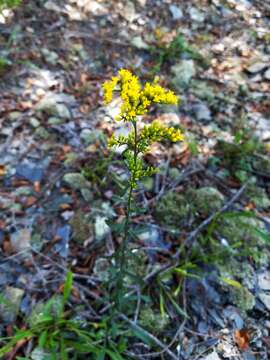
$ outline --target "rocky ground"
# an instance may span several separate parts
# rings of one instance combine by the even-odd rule
[[[131,218],[135,235],[132,245],[135,256],[130,261],[130,270],[145,278],[152,272],[169,264],[174,254],[179,261],[172,271],[162,272],[159,279],[148,284],[145,291],[150,300],[139,307],[138,324],[163,341],[178,359],[268,359],[270,352],[270,273],[269,268],[270,190],[270,6],[266,1],[238,0],[136,0],[132,1],[56,0],[28,0],[13,13],[1,18],[0,35],[0,271],[1,298],[11,301],[12,309],[0,303],[0,335],[10,333],[11,324],[24,325],[37,303],[43,302],[60,291],[67,267],[72,269],[78,291],[70,301],[77,305],[87,300],[95,309],[95,296],[103,294],[102,285],[108,277],[109,260],[121,240],[121,234],[107,223],[120,224],[124,217],[123,184],[128,177],[118,155],[108,152],[106,141],[113,131],[124,133],[125,128],[114,120],[120,102],[116,99],[110,106],[103,106],[101,85],[120,68],[129,68],[144,81],[159,76],[162,84],[174,90],[182,100],[179,106],[154,108],[148,119],[156,117],[183,130],[186,137],[185,144],[155,146],[145,160],[160,167],[159,173],[143,182],[136,195],[136,202],[141,211]],[[124,358],[173,358],[166,350],[149,346],[132,340],[124,354]],[[32,359],[43,359],[34,354],[35,348],[18,349]],[[160,310],[160,301],[165,304],[165,313]]]

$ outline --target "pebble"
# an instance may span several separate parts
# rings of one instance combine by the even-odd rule
[[[267,64],[263,62],[256,62],[251,65],[246,69],[249,73],[254,74],[261,72],[263,70],[267,67]]]

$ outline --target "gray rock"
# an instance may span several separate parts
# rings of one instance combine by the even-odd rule
[[[53,125],[59,125],[63,123],[64,121],[64,119],[63,118],[55,117],[50,117],[48,120],[48,124]]]
[[[264,77],[265,79],[270,81],[270,68],[268,68],[264,74]]]
[[[256,62],[251,65],[246,69],[249,73],[254,74],[258,73],[265,69],[267,67],[267,63],[261,62]]]
[[[59,57],[57,53],[46,48],[42,48],[41,51],[42,54],[46,62],[52,65],[56,65],[58,61]]]
[[[213,352],[207,355],[206,357],[200,358],[200,360],[221,360],[221,359],[216,352],[217,351],[213,351]]]
[[[50,133],[43,127],[41,126],[37,128],[34,135],[35,135],[35,137],[45,140],[48,140],[50,136]]]
[[[180,7],[177,6],[173,4],[169,6],[169,9],[173,18],[173,20],[179,20],[183,18],[183,13]]]
[[[64,94],[59,94],[49,93],[37,104],[36,109],[38,111],[43,112],[49,115],[62,118],[65,119],[71,119],[71,114],[68,107],[64,103],[72,101],[72,97],[67,96]]]
[[[146,50],[149,49],[149,45],[143,40],[141,36],[135,36],[131,41],[131,45],[138,49],[142,50]]]
[[[204,103],[198,103],[193,106],[192,111],[193,112],[196,119],[196,120],[200,121],[205,122],[211,121],[212,118],[210,110]]]
[[[95,232],[95,237],[97,241],[100,241],[104,239],[110,232],[110,227],[107,225],[106,220],[107,222],[107,217],[101,216],[97,216],[95,220],[94,228]]]
[[[268,310],[270,311],[270,294],[268,293],[261,292],[260,294],[259,292],[259,298]]]
[[[18,230],[18,231],[12,234],[10,239],[11,241],[12,248],[17,252],[20,252],[29,249],[31,245],[30,243],[31,241],[31,233],[29,229],[25,228],[25,229]]]
[[[265,271],[262,273],[258,274],[258,285],[261,290],[263,290],[270,291],[270,271]]]
[[[94,197],[92,192],[88,189],[87,188],[83,188],[82,190],[81,188],[81,193],[85,201],[89,202],[93,200],[93,196]]]
[[[189,14],[192,21],[193,19],[193,21],[201,23],[204,22],[205,18],[205,15],[200,11],[196,8],[195,7],[191,7],[189,10]]]
[[[78,173],[69,173],[64,175],[63,180],[74,190],[79,190],[90,187],[90,184],[85,178],[82,174]]]
[[[83,142],[87,145],[88,145],[95,142],[98,138],[98,134],[97,131],[95,131],[88,129],[83,129],[80,134],[80,137]]]
[[[11,323],[15,321],[18,313],[19,311],[21,301],[25,291],[19,288],[11,287],[7,286],[1,298],[2,297],[0,305],[0,317],[3,321],[7,323]]]
[[[12,111],[14,112],[10,112],[8,116],[11,121],[14,121],[18,119],[18,118],[22,116],[22,113],[18,111]]]
[[[193,60],[182,60],[182,61],[175,65],[171,68],[172,72],[174,75],[174,77],[172,81],[175,86],[180,89],[184,87],[188,86],[193,76],[195,76],[196,72],[195,65]]]
[[[38,128],[40,125],[40,121],[34,117],[31,117],[29,120],[29,124],[34,128]]]

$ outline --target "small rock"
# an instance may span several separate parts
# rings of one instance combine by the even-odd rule
[[[93,193],[89,190],[90,189],[84,188],[80,190],[82,191],[81,192],[83,199],[84,197],[84,200],[88,202],[92,201],[94,196],[93,197]]]
[[[15,321],[18,313],[19,311],[21,301],[24,294],[24,290],[18,288],[7,286],[3,294],[3,299],[0,304],[0,317],[3,321],[7,323],[11,323]]]
[[[34,128],[38,128],[40,125],[40,121],[34,117],[31,117],[29,120],[29,124]]]
[[[18,118],[22,116],[22,113],[18,111],[12,111],[14,112],[10,112],[9,115],[8,114],[10,120],[13,121],[17,120]]]
[[[224,44],[222,43],[218,43],[220,44],[217,44],[212,47],[212,51],[216,54],[222,54],[224,52],[225,48]]]
[[[141,36],[135,36],[131,41],[131,45],[132,45],[136,48],[141,50],[145,50],[149,49],[149,45],[143,40]]]
[[[107,222],[107,217],[97,216],[95,220],[94,229],[95,227],[95,237],[97,241],[100,241],[104,239],[110,232],[110,227],[107,225],[106,220]]]
[[[124,18],[126,20],[131,23],[137,17],[136,12],[136,10],[133,2],[129,1],[126,1],[124,6],[121,12],[121,14]]]
[[[265,69],[267,66],[267,64],[262,62],[256,62],[251,65],[246,69],[249,73],[254,74],[258,73]]]
[[[196,73],[195,65],[193,60],[182,60],[182,61],[175,65],[171,68],[173,74],[175,75],[172,81],[175,86],[180,89],[189,85],[190,81],[192,78]]]
[[[96,142],[100,140],[102,135],[100,131],[97,130],[83,129],[80,134],[80,137],[83,142],[87,145],[89,145]]]
[[[57,64],[59,57],[57,53],[46,48],[42,48],[41,51],[42,54],[45,60],[48,64],[55,65]]]
[[[202,360],[221,360],[221,359],[216,352],[215,350],[214,352],[213,352],[205,357],[199,359]]]
[[[65,100],[63,99],[68,100],[66,96],[58,94],[49,93],[37,104],[36,109],[38,111],[43,112],[49,115],[62,118],[67,120],[71,119],[71,114],[68,107],[61,101]]]
[[[48,120],[48,124],[51,125],[59,125],[63,123],[64,121],[64,119],[63,118],[55,117],[50,117]]]
[[[270,271],[265,271],[265,272],[258,274],[258,285],[261,290],[270,291]]]
[[[270,68],[268,68],[264,74],[264,77],[265,79],[270,81]]]
[[[205,18],[205,15],[200,11],[196,8],[195,7],[191,7],[189,10],[189,14],[192,21],[193,19],[193,21],[201,23],[204,22]]]
[[[179,20],[183,18],[183,13],[180,7],[178,7],[172,4],[172,5],[169,6],[169,9],[172,15],[174,21],[175,20]]]
[[[17,177],[22,178],[28,180],[32,182],[39,182],[42,180],[44,173],[44,168],[42,168],[42,167],[30,164],[26,164],[22,163],[23,164],[18,165],[16,169],[16,175]]]
[[[37,128],[35,132],[35,137],[37,137],[44,140],[48,140],[50,136],[50,133],[43,127],[41,126]]]
[[[90,184],[85,178],[82,174],[78,173],[69,173],[64,175],[63,180],[74,190],[80,190],[84,188],[89,188],[90,186]]]
[[[31,245],[30,243],[31,241],[31,233],[29,229],[25,228],[26,229],[22,229],[12,234],[10,239],[11,241],[12,249],[13,247],[14,251],[19,252],[29,249]]]
[[[193,106],[192,111],[194,114],[197,121],[199,121],[206,122],[211,121],[212,118],[211,113],[208,107],[203,103],[198,103]]]

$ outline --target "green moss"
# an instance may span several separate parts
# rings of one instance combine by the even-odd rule
[[[189,198],[192,204],[194,211],[197,212],[201,213],[206,216],[207,216],[221,208],[224,202],[224,198],[223,194],[219,192],[216,188],[212,187],[203,187],[201,188],[196,190],[192,189],[189,189],[187,193],[187,198]]]
[[[164,330],[169,323],[169,318],[167,314],[162,315],[158,312],[154,312],[150,307],[147,307],[142,310],[140,314],[140,325],[144,328],[156,334],[158,334]]]
[[[164,226],[172,228],[177,229],[190,218],[190,206],[184,196],[180,194],[176,193],[172,191],[167,192],[159,201],[154,212],[154,215],[158,222]]]
[[[270,201],[269,197],[264,189],[256,186],[254,185],[249,185],[247,189],[246,190],[246,194],[250,201],[255,205],[257,209],[265,209],[265,210],[270,208]]]
[[[247,288],[243,287],[239,288],[233,287],[230,292],[232,301],[238,308],[244,312],[250,310],[252,310],[255,305],[255,298],[254,296]]]
[[[73,231],[73,239],[77,242],[82,244],[85,240],[89,239],[92,234],[92,226],[90,222],[87,218],[87,217],[82,211],[78,210],[79,211],[76,211],[74,215],[69,222],[72,227]]]

